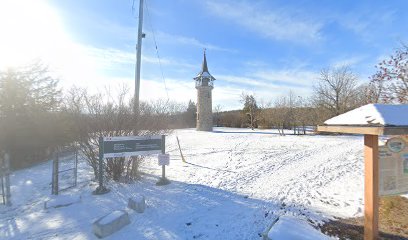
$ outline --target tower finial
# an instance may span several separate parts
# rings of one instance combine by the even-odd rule
[[[208,70],[206,58],[206,48],[204,48],[204,57],[202,67],[202,72],[208,72]]]

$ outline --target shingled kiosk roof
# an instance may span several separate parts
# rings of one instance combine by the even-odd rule
[[[332,118],[324,122],[324,125],[318,126],[318,131],[323,132],[330,132],[349,133],[360,134],[383,135],[403,135],[408,134],[408,104],[391,105],[385,104],[369,104]]]

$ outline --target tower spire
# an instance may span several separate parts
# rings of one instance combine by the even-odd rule
[[[198,79],[207,78],[211,81],[215,80],[215,79],[209,72],[207,64],[206,55],[206,49],[204,48],[203,60],[202,64],[202,68],[200,72],[198,74],[194,79],[196,80]]]
[[[208,70],[206,58],[206,48],[204,48],[204,57],[202,65],[202,73],[205,72],[209,72]]]

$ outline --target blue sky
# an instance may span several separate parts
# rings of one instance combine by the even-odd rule
[[[269,101],[292,90],[295,94],[306,97],[311,94],[313,84],[322,68],[348,65],[359,77],[360,82],[366,82],[375,71],[374,65],[391,54],[402,43],[408,41],[408,17],[404,11],[408,6],[407,1],[289,1],[249,0],[245,1],[221,0],[145,0],[144,31],[147,35],[143,42],[141,96],[142,100],[167,99],[186,103],[189,99],[196,100],[193,78],[200,70],[203,48],[207,48],[207,57],[210,73],[217,79],[215,83],[213,105],[221,105],[223,109],[240,108],[239,96],[243,91],[255,94],[258,100]],[[4,24],[13,25],[8,41],[0,43],[0,49],[14,56],[21,55],[28,59],[27,54],[11,52],[10,45],[16,44],[15,51],[30,52],[29,56],[43,58],[61,80],[62,86],[66,88],[73,84],[98,90],[106,86],[115,87],[123,84],[133,88],[134,80],[135,50],[138,14],[138,0],[133,4],[132,0],[115,1],[111,0],[61,1],[42,0],[34,1],[5,0],[1,9],[15,21],[0,19]],[[155,50],[154,37],[158,46],[165,81],[163,81]],[[9,63],[4,57],[0,61],[0,66]]]

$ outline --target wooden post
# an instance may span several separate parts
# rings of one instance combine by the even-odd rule
[[[369,135],[365,134],[364,137],[365,173],[365,183],[364,208],[365,206],[364,215],[364,240],[373,240],[378,239],[379,202],[379,174],[378,151],[378,135]]]

